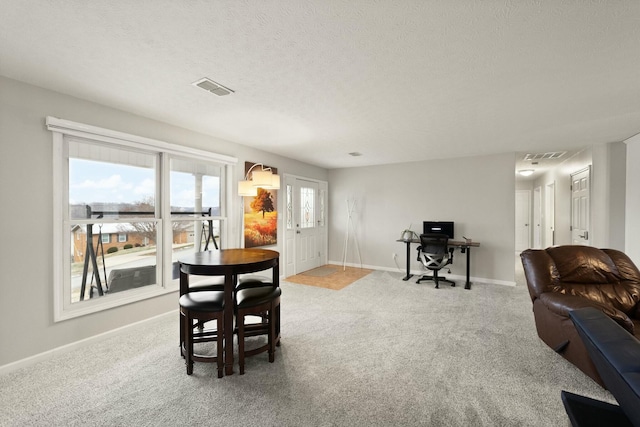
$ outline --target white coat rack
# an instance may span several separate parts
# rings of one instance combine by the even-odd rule
[[[353,221],[353,213],[355,210],[357,200],[355,198],[350,202],[349,198],[346,200],[347,208],[347,228],[345,236],[343,251],[343,271],[346,270],[346,261],[350,230],[353,230],[353,238],[355,245],[358,258],[360,264],[360,268],[362,268],[362,261],[358,242],[357,235]]]

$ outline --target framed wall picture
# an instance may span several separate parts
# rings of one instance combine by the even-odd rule
[[[248,248],[275,245],[277,244],[277,190],[258,188],[258,194],[254,197],[244,197],[244,212],[243,216],[244,224],[244,247]],[[249,162],[245,162],[245,176],[255,163]],[[265,165],[264,168],[270,168],[274,174],[277,174],[277,169]]]

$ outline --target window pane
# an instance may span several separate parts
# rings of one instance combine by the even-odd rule
[[[157,256],[156,245],[157,235],[156,231],[157,221],[147,222],[115,223],[75,224],[71,225],[72,241],[74,245],[71,260],[71,302],[75,303],[84,300],[149,285],[156,284],[156,274]],[[128,249],[124,248],[125,244],[113,239],[108,240],[103,237],[113,234],[121,235],[124,230],[128,239]]]
[[[220,238],[221,220],[210,218],[221,216],[220,202],[222,197],[224,167],[216,164],[186,159],[170,158],[170,199],[172,223],[172,272],[171,279],[177,284],[179,277],[179,259],[196,252],[218,250],[221,246]],[[193,278],[192,282],[196,283],[197,279]]]
[[[206,212],[206,215],[221,216],[220,207],[223,166],[190,160],[176,159],[171,158],[170,191],[171,209],[173,215],[184,213],[199,213]]]
[[[286,188],[286,229],[293,229],[293,202],[292,198],[293,188],[291,185],[287,185]]]
[[[221,220],[173,220],[172,225],[173,234],[172,241],[172,275],[171,279],[177,282],[179,278],[179,269],[178,260],[184,257],[197,252],[218,250],[221,246],[220,238]]]
[[[107,218],[118,218],[122,212],[129,212],[129,215],[155,217],[156,176],[154,168],[136,166],[75,158],[69,158],[69,215],[71,219],[80,219],[91,218],[93,214]],[[148,160],[153,160],[154,156],[135,153],[137,157],[141,156]]]
[[[305,187],[301,187],[300,191],[301,207],[301,228],[313,228],[315,219],[315,193],[314,188]]]
[[[326,210],[325,205],[326,191],[324,190],[320,190],[319,193],[319,201],[320,205],[319,210],[319,217],[320,215],[319,224],[322,228],[323,227],[325,226],[325,222]]]

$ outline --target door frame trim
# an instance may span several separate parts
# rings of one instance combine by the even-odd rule
[[[517,199],[518,193],[526,193],[528,197],[527,196],[528,204],[527,214],[528,228],[527,237],[526,248],[531,248],[532,236],[530,224],[531,224],[532,214],[532,190],[528,189],[518,189],[515,191],[516,195],[516,203],[514,215],[518,213]],[[520,251],[517,245],[517,229],[516,234],[514,241],[514,247],[516,252]],[[518,218],[516,217],[516,229],[517,227],[517,222]]]

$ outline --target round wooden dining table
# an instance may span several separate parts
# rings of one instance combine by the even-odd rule
[[[180,297],[189,291],[189,275],[208,276],[225,276],[224,289],[224,331],[223,329],[225,375],[233,375],[233,332],[234,292],[238,274],[250,273],[272,269],[272,278],[274,286],[279,286],[279,255],[277,251],[253,248],[240,248],[236,249],[224,249],[217,251],[198,252],[179,259],[180,269]],[[180,329],[181,345],[184,341],[182,325]],[[181,326],[183,320],[181,315]]]

